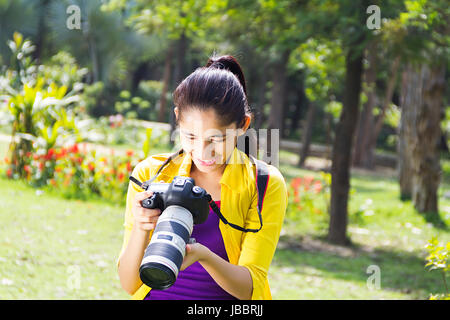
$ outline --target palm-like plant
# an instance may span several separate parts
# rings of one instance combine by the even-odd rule
[[[76,93],[81,87],[74,84],[72,91],[68,93],[68,87],[64,85],[59,86],[53,82],[48,83],[46,79],[39,75],[38,68],[30,57],[34,47],[30,40],[24,40],[22,35],[15,33],[14,40],[8,43],[12,51],[12,65],[16,69],[6,71],[6,75],[1,77],[0,81],[4,92],[2,98],[6,98],[8,110],[12,117],[12,137],[9,151],[12,173],[19,177],[25,177],[27,173],[24,166],[30,161],[29,156],[33,150],[33,142],[37,142],[47,150],[53,146],[58,138],[69,132],[77,133],[77,131],[73,117],[63,108],[79,100]]]

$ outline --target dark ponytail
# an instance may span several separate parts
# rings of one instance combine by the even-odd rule
[[[214,57],[209,58],[208,63],[207,61],[206,67],[213,68],[221,69],[225,69],[233,73],[238,79],[243,89],[246,96],[247,96],[247,92],[244,74],[239,64],[235,58],[233,56],[229,55],[224,55],[226,56]]]

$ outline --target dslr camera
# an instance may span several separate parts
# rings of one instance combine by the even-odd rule
[[[151,183],[151,180],[143,183],[131,176],[130,180],[139,185],[142,189],[154,192],[150,197],[141,201],[142,208],[154,209],[159,208],[162,212],[153,231],[153,235],[149,244],[145,251],[139,270],[141,280],[145,284],[153,289],[162,290],[166,289],[173,285],[178,275],[183,260],[185,255],[185,249],[192,233],[194,224],[200,224],[206,221],[209,214],[209,202],[211,198],[203,188],[195,185],[194,179],[188,177],[176,176],[171,183]]]

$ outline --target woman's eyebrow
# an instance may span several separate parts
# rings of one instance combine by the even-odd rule
[[[211,138],[215,137],[222,138],[226,136],[227,135],[223,133],[221,134],[215,134],[208,137],[206,138]],[[182,133],[187,135],[196,136],[196,135],[188,131],[181,129],[181,131]]]

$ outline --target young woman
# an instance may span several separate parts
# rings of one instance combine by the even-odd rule
[[[154,182],[170,182],[176,176],[192,177],[197,185],[205,189],[211,196],[227,220],[244,228],[260,228],[260,222],[257,209],[258,198],[255,181],[256,177],[255,168],[248,156],[237,148],[237,138],[247,130],[251,121],[251,113],[247,100],[245,79],[239,63],[231,56],[211,57],[205,67],[196,70],[180,83],[174,93],[175,115],[179,129],[182,149],[169,161],[170,153],[151,156],[139,163],[133,171],[133,176],[144,182],[153,177],[165,160],[169,162],[159,174]],[[140,280],[139,269],[144,253],[161,212],[157,209],[146,209],[141,206],[141,201],[150,196],[152,192],[143,192],[134,183],[129,184],[124,225],[125,229],[123,246],[118,262],[118,271],[122,287],[136,299],[271,299],[267,276],[269,267],[277,245],[287,204],[287,191],[284,178],[276,167],[268,164],[269,178],[261,213],[263,225],[259,232],[242,232],[221,221],[211,209],[206,222],[194,226],[192,236],[198,242],[186,245],[186,254],[176,281],[168,290],[152,290]]]

